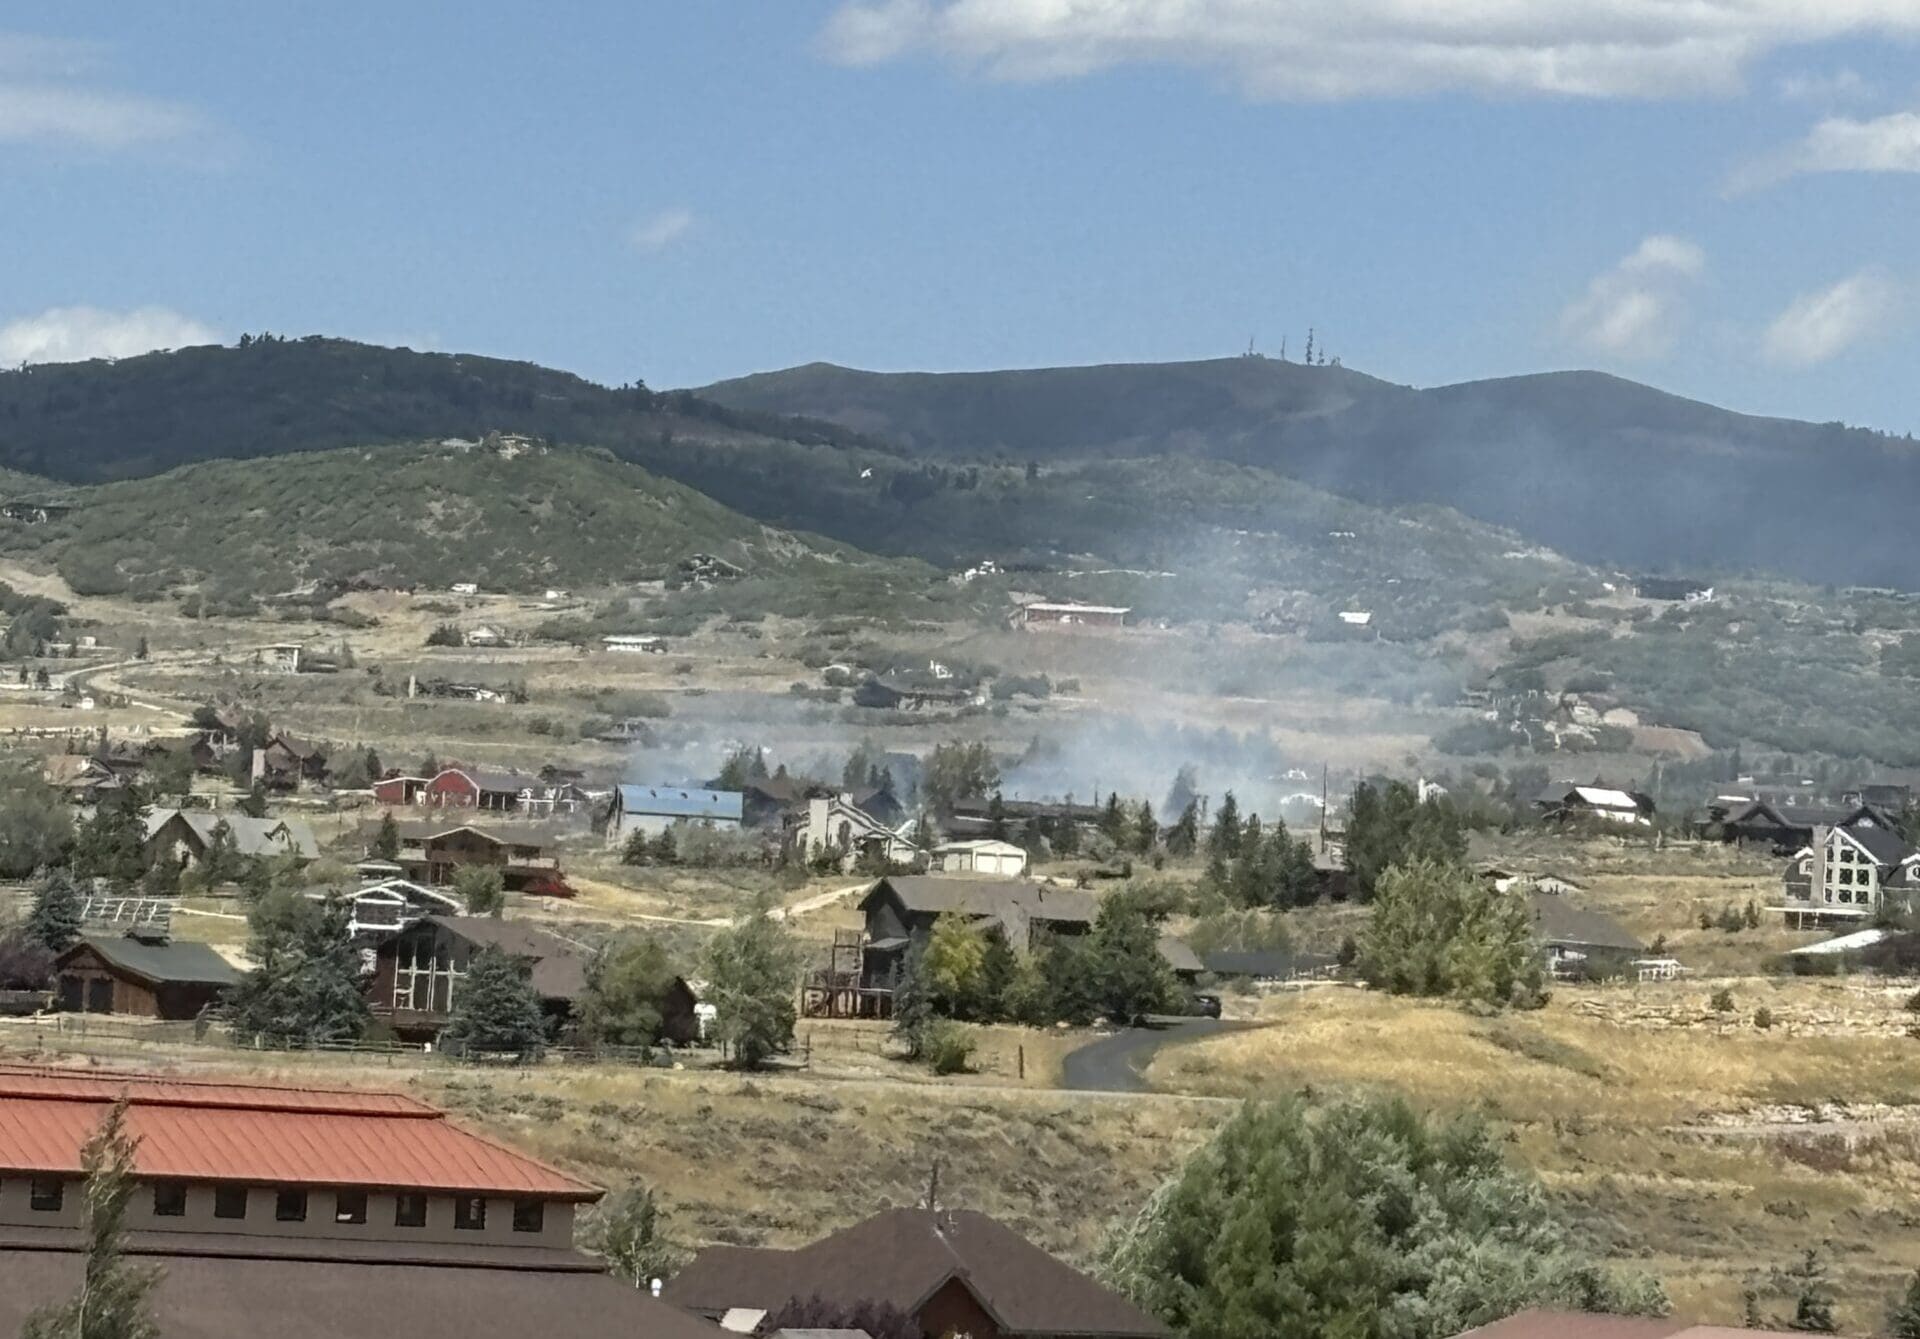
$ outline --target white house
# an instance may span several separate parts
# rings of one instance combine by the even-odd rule
[[[1875,915],[1888,892],[1904,897],[1920,886],[1920,855],[1895,833],[1876,826],[1830,827],[1816,826],[1812,843],[1795,854],[1785,875],[1783,911],[1787,925],[1797,928],[1837,922],[1867,920]]]
[[[657,636],[633,634],[614,634],[601,637],[603,647],[607,652],[625,654],[659,654],[667,651],[665,639]]]
[[[1026,873],[1029,859],[1028,853],[1020,847],[1007,842],[989,839],[950,842],[934,848],[931,854],[933,868],[942,874],[974,873],[1016,878]]]
[[[907,865],[919,858],[920,850],[912,841],[855,806],[850,795],[811,797],[804,812],[790,819],[787,835],[788,846],[806,860],[827,852],[838,852],[841,870],[849,872],[863,855],[877,855],[894,864]]]
[[[479,594],[479,589],[476,582],[455,582],[450,587],[451,593],[470,596]]]

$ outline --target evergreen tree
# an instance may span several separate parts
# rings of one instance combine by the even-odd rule
[[[1188,1160],[1109,1245],[1102,1271],[1106,1280],[1185,1339],[1443,1339],[1530,1307],[1660,1315],[1666,1299],[1651,1281],[1617,1278],[1584,1254],[1536,1182],[1507,1165],[1497,1136],[1476,1120],[1421,1117],[1401,1099],[1364,1098],[1316,1108],[1299,1099],[1245,1107]]]
[[[1361,965],[1369,983],[1395,994],[1442,995],[1497,1004],[1538,1002],[1542,997],[1542,973],[1527,904],[1517,892],[1502,893],[1458,867],[1422,859],[1404,868],[1394,867],[1382,878],[1361,946]]]
[[[146,798],[140,788],[131,786],[105,794],[96,806],[94,814],[77,832],[72,853],[75,873],[84,878],[104,878],[120,889],[132,888],[144,871]]]
[[[651,862],[652,854],[652,844],[645,830],[636,828],[627,839],[622,848],[621,863],[628,866],[644,866]]]
[[[606,947],[593,959],[587,974],[587,990],[580,1007],[581,1031],[595,1044],[640,1047],[651,1046],[660,1040],[664,1001],[678,976],[664,947],[653,936],[629,932]]]
[[[899,974],[894,983],[892,1002],[892,1034],[905,1045],[910,1059],[919,1059],[923,1053],[928,1028],[936,1017],[933,1000],[926,983],[925,958],[925,943],[917,939],[910,943]]]
[[[710,985],[709,996],[717,1011],[716,1025],[720,1040],[731,1048],[736,1064],[754,1069],[778,1050],[791,1044],[796,1017],[795,990],[799,967],[798,951],[785,924],[766,915],[770,907],[763,901],[743,920],[714,936],[707,945],[706,972]]]
[[[25,937],[52,953],[61,953],[80,937],[84,899],[67,874],[59,870],[50,870],[43,876],[35,892],[30,912],[24,926]]]
[[[383,815],[370,849],[370,854],[381,861],[392,862],[398,859],[401,841],[397,822],[391,810],[386,810]]]
[[[968,1016],[981,1021],[991,1021],[1006,1017],[1006,999],[1018,971],[1018,958],[1002,934],[991,934],[986,937],[986,947],[973,997],[967,1010]]]
[[[1128,846],[1128,821],[1117,792],[1110,792],[1099,823],[1102,834],[1117,847],[1124,849]]]
[[[86,1178],[83,1223],[86,1250],[79,1293],[66,1301],[41,1308],[28,1315],[20,1339],[158,1339],[160,1331],[150,1311],[150,1297],[160,1278],[159,1270],[130,1264],[126,1258],[126,1213],[137,1186],[133,1172],[136,1141],[125,1132],[126,1104],[124,1098],[112,1107],[82,1150],[82,1167]]]
[[[1166,846],[1169,853],[1178,857],[1189,857],[1197,850],[1199,835],[1199,803],[1197,799],[1191,799],[1178,811],[1179,817],[1166,835]]]
[[[147,869],[141,883],[142,896],[158,898],[176,898],[181,892],[181,863],[167,853],[161,852]]]
[[[1007,814],[1004,800],[1000,791],[995,789],[990,799],[988,809],[989,836],[998,841],[1006,841],[1008,834]]]
[[[654,841],[652,855],[656,863],[667,866],[678,864],[679,858],[676,838],[672,827],[668,826],[662,829]]]
[[[637,1288],[648,1286],[651,1281],[671,1276],[677,1269],[679,1254],[670,1242],[664,1226],[664,1216],[651,1189],[637,1181],[606,1196],[585,1214],[581,1234],[581,1245],[604,1261],[609,1274]]]
[[[1920,1271],[1917,1271],[1909,1281],[1904,1293],[1888,1309],[1885,1328],[1892,1339],[1920,1339]]]
[[[1134,816],[1133,850],[1140,854],[1150,854],[1158,842],[1160,831],[1151,803],[1141,800]]]
[[[465,977],[459,981],[453,1001],[453,1013],[443,1039],[472,1053],[512,1053],[524,1056],[538,1054],[546,1040],[546,1022],[541,1002],[532,985],[529,963],[490,944],[471,956]]]
[[[143,634],[138,640],[134,655],[135,660],[144,661],[149,660],[149,646],[147,638]]]
[[[238,880],[246,871],[247,863],[239,853],[231,825],[223,818],[214,823],[200,861],[203,877],[209,887],[222,883]]]
[[[1126,1023],[1148,1014],[1170,1011],[1178,996],[1178,983],[1159,948],[1160,922],[1139,898],[1124,892],[1110,895],[1102,905],[1084,947],[1085,963],[1097,1009],[1106,1016]]]
[[[360,987],[359,959],[348,936],[349,908],[336,896],[321,904],[287,891],[274,891],[256,901],[249,910],[249,956],[258,964],[228,996],[235,1035],[283,1046],[358,1039],[365,1031],[370,1015]]]
[[[1788,1329],[1800,1332],[1827,1334],[1837,1333],[1837,1324],[1833,1309],[1833,1293],[1828,1281],[1825,1266],[1815,1251],[1809,1247],[1805,1252],[1801,1262],[1789,1275],[1798,1282],[1794,1316],[1788,1321]]]
[[[25,879],[40,869],[67,862],[74,835],[72,811],[65,797],[44,781],[39,764],[22,761],[0,767],[0,878]]]
[[[1242,830],[1237,799],[1230,789],[1223,798],[1214,818],[1208,838],[1208,852],[1210,859],[1216,857],[1229,861],[1240,854]]]

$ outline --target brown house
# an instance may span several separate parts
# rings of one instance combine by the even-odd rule
[[[432,888],[451,884],[460,870],[470,865],[499,868],[505,888],[518,891],[561,877],[556,834],[544,828],[509,823],[486,827],[453,819],[398,821],[400,847],[396,860],[409,880]]]
[[[270,789],[295,790],[306,784],[323,782],[328,772],[328,754],[324,745],[285,733],[274,735],[256,757],[257,777]]]
[[[896,1209],[796,1250],[716,1246],[703,1251],[665,1287],[664,1299],[696,1315],[715,1320],[733,1311],[738,1322],[759,1311],[758,1321],[791,1302],[817,1298],[840,1305],[872,1303],[894,1307],[914,1318],[928,1339],[959,1333],[983,1339],[1021,1336],[1036,1339],[1159,1339],[1167,1329],[1123,1298],[1047,1254],[995,1220],[974,1211]]]
[[[533,986],[552,1025],[558,1026],[568,1020],[586,989],[587,952],[577,944],[519,922],[490,917],[428,916],[377,946],[374,971],[366,987],[372,1010],[406,1040],[435,1040],[452,1019],[472,957],[486,947],[496,947],[528,964]]]
[[[192,1020],[241,980],[241,973],[207,945],[132,937],[86,936],[55,958],[58,1007],[67,1012],[124,1014],[167,1020]]]

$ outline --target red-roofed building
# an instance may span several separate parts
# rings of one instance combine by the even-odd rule
[[[81,1149],[116,1099],[128,1100],[127,1130],[138,1142],[134,1167],[142,1186],[129,1211],[131,1230],[405,1244],[437,1243],[543,1253],[570,1249],[574,1206],[600,1198],[599,1189],[453,1123],[437,1109],[400,1094],[235,1084],[155,1076],[0,1066],[0,1235],[14,1228],[73,1228],[79,1223]]]

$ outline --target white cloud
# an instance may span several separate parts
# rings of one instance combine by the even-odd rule
[[[1869,99],[1879,96],[1880,88],[1847,66],[1823,72],[1802,71],[1787,74],[1776,81],[1776,92],[1783,101],[1826,104]]]
[[[1900,283],[1883,272],[1867,269],[1828,287],[1797,296],[1769,325],[1762,340],[1762,353],[1768,362],[1789,367],[1807,367],[1827,362],[1862,340],[1883,332],[1897,319],[1903,300]]]
[[[1800,174],[1844,172],[1891,173],[1920,173],[1920,113],[1899,112],[1866,121],[1834,116],[1819,122],[1803,139],[1734,171],[1727,183],[1727,193],[1734,194],[1774,185]]]
[[[151,306],[116,312],[87,306],[56,307],[0,325],[0,365],[81,361],[94,358],[121,358],[153,351],[216,343],[219,337],[210,327],[168,308]]]
[[[1684,317],[1684,293],[1705,267],[1705,254],[1696,244],[1677,236],[1659,234],[1646,237],[1632,253],[1591,281],[1583,295],[1563,311],[1560,324],[1564,337],[1589,351],[1622,360],[1646,360],[1664,355],[1671,347]]]
[[[657,212],[634,226],[628,234],[629,243],[637,250],[646,254],[661,251],[687,235],[694,225],[696,219],[690,210],[676,207]]]
[[[1639,98],[1692,97],[1737,92],[1750,65],[1769,53],[1847,36],[1920,35],[1920,7],[1908,0],[843,0],[820,35],[825,54],[848,65],[872,65],[928,52],[998,79],[1061,79],[1128,64],[1171,64],[1223,75],[1252,98],[1319,99],[1414,95],[1441,91]]]
[[[84,81],[104,65],[103,50],[95,44],[0,32],[0,143],[39,143],[114,150],[181,139],[208,128],[203,115],[185,104],[132,94]]]

